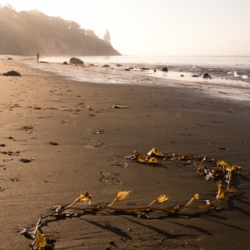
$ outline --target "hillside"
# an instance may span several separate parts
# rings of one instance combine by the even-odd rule
[[[71,56],[76,55],[80,56],[103,55],[120,55],[120,53],[113,48],[110,42],[101,39],[95,35],[94,31],[81,28],[80,25],[75,22],[65,20],[59,17],[54,17],[48,16],[37,10],[16,12],[11,6],[0,6],[0,54],[25,55],[34,55],[38,52],[43,55],[51,56],[62,55],[69,55]]]

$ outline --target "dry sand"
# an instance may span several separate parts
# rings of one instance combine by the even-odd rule
[[[54,205],[69,204],[84,191],[88,190],[92,195],[92,205],[109,204],[120,190],[133,190],[132,194],[118,205],[133,206],[145,206],[162,194],[171,197],[163,205],[170,206],[186,203],[194,194],[199,193],[200,199],[214,199],[217,188],[215,182],[196,175],[196,166],[168,161],[162,165],[150,165],[124,160],[123,156],[132,154],[136,150],[146,154],[153,146],[165,153],[178,153],[186,155],[202,155],[242,166],[244,174],[249,172],[250,152],[250,103],[242,103],[224,99],[215,99],[198,90],[164,87],[147,87],[131,85],[104,85],[70,81],[48,73],[24,67],[16,60],[8,61],[5,56],[0,56],[0,123],[1,127],[0,142],[0,203],[1,222],[0,227],[0,249],[29,249],[30,240],[17,233],[20,227],[33,227],[40,216],[48,214]],[[55,249],[248,249],[249,243],[250,219],[249,215],[250,201],[250,184],[248,176],[239,176],[235,179],[238,192],[230,196],[229,202],[221,201],[217,204],[224,209],[207,213],[200,211],[184,211],[189,214],[188,220],[179,215],[167,216],[152,214],[151,220],[128,215],[84,215],[78,218],[70,218],[51,221],[42,229],[46,236],[60,239],[55,244]],[[15,70],[21,73],[22,77],[6,77],[1,74],[10,70]],[[125,109],[112,109],[115,104],[130,106]],[[22,159],[32,160],[27,163],[20,161]],[[94,132],[104,130],[101,134]],[[91,106],[90,111],[85,106]]]

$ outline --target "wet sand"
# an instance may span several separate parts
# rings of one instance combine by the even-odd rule
[[[228,201],[220,201],[215,205],[224,209],[209,212],[186,210],[173,216],[153,213],[152,218],[146,219],[130,215],[87,214],[49,222],[41,229],[46,236],[58,239],[54,249],[239,249],[248,249],[250,194],[249,170],[250,150],[250,103],[208,97],[204,91],[169,87],[155,87],[117,84],[113,85],[104,85],[70,81],[52,74],[25,67],[16,60],[10,61],[1,55],[0,62],[0,123],[1,127],[0,144],[0,194],[1,198],[0,249],[29,249],[29,245],[32,241],[17,233],[19,228],[31,228],[35,226],[39,217],[50,213],[53,206],[71,204],[83,191],[89,191],[92,196],[92,205],[109,204],[116,196],[119,191],[134,190],[126,200],[120,202],[116,206],[145,206],[164,193],[170,198],[162,206],[174,206],[187,203],[197,192],[201,200],[214,199],[217,189],[216,182],[210,180],[206,181],[196,174],[196,166],[182,163],[178,161],[167,161],[157,165],[142,164],[122,158],[136,151],[146,153],[154,147],[166,154],[200,155],[242,166],[244,175],[234,177],[237,193],[229,195]],[[15,70],[21,73],[21,77],[6,77],[1,74],[10,70]],[[125,105],[129,108],[113,109],[113,105]]]

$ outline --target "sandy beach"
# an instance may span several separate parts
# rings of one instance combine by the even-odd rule
[[[17,233],[20,228],[34,228],[39,218],[50,213],[54,205],[69,205],[85,191],[90,191],[92,198],[92,206],[111,203],[119,191],[132,190],[132,194],[124,200],[118,203],[116,207],[137,207],[146,206],[162,194],[166,194],[170,198],[159,207],[185,205],[195,194],[199,194],[198,204],[205,204],[203,200],[215,200],[217,188],[216,180],[206,180],[196,173],[197,167],[192,161],[162,160],[160,164],[143,164],[123,158],[133,154],[135,150],[141,153],[148,153],[153,147],[165,154],[179,154],[185,156],[204,156],[216,160],[223,160],[233,165],[242,166],[241,174],[233,176],[233,186],[238,192],[230,194],[223,200],[217,202],[215,207],[222,208],[210,211],[186,209],[174,215],[152,212],[149,219],[134,215],[101,213],[50,219],[41,229],[43,234],[56,240],[54,249],[203,249],[249,249],[250,203],[250,165],[250,103],[212,97],[199,89],[115,84],[102,84],[71,81],[53,74],[25,67],[18,57],[8,61],[5,56],[0,56],[0,194],[1,198],[0,249],[26,250],[33,241]],[[3,76],[4,72],[14,70],[21,73],[21,77]],[[123,105],[127,108],[113,108],[114,105]],[[90,205],[82,203],[83,208]]]

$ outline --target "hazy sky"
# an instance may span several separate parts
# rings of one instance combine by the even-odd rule
[[[250,56],[250,0],[0,0],[0,5],[11,4],[17,11],[37,9],[50,16],[59,16],[67,20],[72,20],[78,23],[85,29],[91,29],[102,38],[106,30],[109,29],[111,36],[111,42],[115,49],[116,49],[124,55],[243,55]]]

